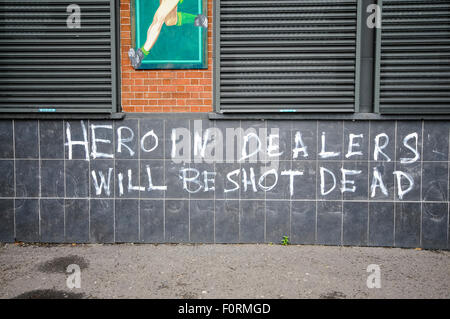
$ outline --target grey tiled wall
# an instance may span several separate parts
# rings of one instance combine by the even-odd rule
[[[312,244],[411,247],[449,249],[449,121],[215,121],[201,120],[202,128],[215,127],[225,134],[227,128],[278,129],[281,155],[278,159],[277,171],[295,170],[302,171],[304,175],[294,179],[294,194],[290,195],[289,178],[279,176],[277,186],[270,191],[243,189],[240,176],[235,179],[241,187],[236,192],[224,192],[234,186],[226,177],[230,171],[254,168],[257,175],[269,164],[259,161],[255,163],[235,161],[193,162],[194,150],[180,162],[174,162],[171,156],[171,133],[174,128],[185,128],[193,133],[200,120],[172,118],[168,115],[166,119],[132,118],[121,121],[84,121],[92,151],[91,125],[112,125],[112,129],[98,130],[97,139],[110,140],[111,144],[99,143],[99,151],[114,155],[109,159],[87,159],[83,147],[74,147],[71,160],[68,153],[66,130],[69,123],[72,140],[83,140],[81,121],[43,120],[0,120],[0,241],[4,242],[107,243],[122,242],[169,243],[277,243],[286,235],[293,244]],[[184,189],[179,170],[185,167],[216,173],[214,190],[191,194]],[[121,196],[117,174],[123,173],[125,188],[128,184],[128,169],[133,170],[133,186],[147,186],[146,165],[151,167],[153,185],[167,185],[167,190],[126,190]],[[112,168],[111,193],[96,194],[91,171],[107,173]],[[326,196],[320,194],[320,167],[325,167],[337,176],[338,186]],[[399,160],[413,154],[403,143],[403,138],[414,131],[418,134],[419,160],[408,165]],[[393,171],[407,172],[414,179],[414,188],[401,200],[398,195],[398,186]],[[355,192],[340,192],[341,168],[362,171],[359,175],[351,177],[357,187]],[[374,160],[374,137],[381,133],[388,134],[390,142],[383,150],[392,160]],[[134,134],[134,138],[126,144],[136,153],[118,152],[117,129],[126,125]],[[140,138],[152,129],[159,138],[159,147],[148,153],[141,151]],[[308,149],[308,157],[292,158],[295,136],[299,130]],[[388,192],[387,196],[378,190],[372,198],[370,189],[374,167],[379,172]],[[364,134],[358,148],[363,154],[346,158],[350,134]],[[326,134],[327,152],[340,152],[335,158],[320,157],[322,132]],[[269,186],[275,181],[269,175],[264,184]]]

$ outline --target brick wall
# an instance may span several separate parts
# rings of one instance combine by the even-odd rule
[[[121,65],[122,111],[127,112],[212,112],[212,0],[208,0],[208,17],[209,21],[208,34],[208,70],[141,70],[137,71],[132,68],[128,58],[127,53],[131,46],[131,29],[130,0],[120,0]]]

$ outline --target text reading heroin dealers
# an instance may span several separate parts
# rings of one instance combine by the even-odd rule
[[[164,148],[173,163],[180,164],[177,178],[183,190],[189,193],[215,192],[217,172],[188,167],[190,163],[265,163],[259,166],[259,171],[250,165],[220,174],[226,179],[223,193],[230,193],[238,191],[251,192],[269,192],[277,187],[279,181],[284,178],[288,181],[290,197],[295,194],[295,180],[303,178],[304,171],[292,169],[279,169],[280,158],[290,152],[288,159],[294,160],[309,159],[309,145],[304,143],[301,128],[292,132],[293,140],[289,139],[285,150],[280,149],[280,133],[278,128],[272,128],[269,133],[267,128],[256,129],[228,128],[223,131],[216,127],[202,129],[202,121],[194,121],[194,128],[190,130],[186,128],[173,128],[168,132],[167,143],[160,142],[165,138],[157,135],[153,129],[137,134],[132,128],[125,126],[118,126],[114,129],[110,124],[91,124],[88,129],[82,120],[77,133],[67,121],[66,126],[66,144],[68,160],[73,160],[73,151],[76,146],[84,153],[83,158],[88,161],[92,159],[114,159],[116,154],[120,154],[122,158],[136,159],[137,154],[159,152],[162,160]],[[339,188],[342,193],[355,192],[358,186],[355,180],[357,175],[364,173],[360,170],[341,168],[339,173],[334,172],[319,161],[318,170],[320,178],[320,195],[325,196]],[[152,165],[146,165],[144,169],[144,178],[139,178],[139,171],[128,169],[117,173],[117,185],[119,196],[124,196],[124,193],[166,191],[169,185],[157,185],[152,176]],[[113,166],[106,169],[90,171],[97,197],[104,191],[108,197],[111,193]],[[411,154],[398,160],[405,165],[410,165],[420,160],[420,153],[418,147],[418,132],[411,132],[403,138],[401,146]],[[386,150],[390,142],[389,136],[385,133],[379,133],[371,142],[374,162],[392,162],[391,158]],[[347,160],[364,155],[360,146],[368,142],[363,134],[349,134],[346,152],[342,154]],[[397,195],[400,200],[414,188],[414,178],[407,172],[395,169]],[[388,197],[388,191],[378,166],[372,168],[370,180],[371,184],[369,192],[371,198],[381,194]],[[327,144],[327,135],[323,131],[320,135],[318,159],[327,160],[340,159],[341,152],[328,150],[334,146]],[[109,147],[110,153],[103,150],[114,141],[115,146]],[[76,141],[72,136],[83,136]]]

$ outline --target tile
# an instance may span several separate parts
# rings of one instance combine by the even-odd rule
[[[302,176],[293,176],[293,194],[292,199],[316,199],[316,180],[319,175],[317,172],[317,166],[315,161],[293,161],[292,164],[292,170],[302,173]],[[320,177],[318,182],[320,183]]]
[[[235,200],[215,200],[215,237],[216,235],[215,242],[218,243],[239,243],[239,201]]]
[[[191,146],[192,137],[190,130],[190,124],[189,120],[181,119],[171,119],[165,121],[165,158],[170,159],[176,163],[180,163],[190,161],[192,157]]]
[[[317,148],[321,141],[321,132],[319,132],[319,136],[317,136],[318,132],[317,121],[293,121],[292,124],[291,143],[292,147],[290,157],[290,159],[297,160],[317,160],[317,154],[321,150]]]
[[[0,199],[0,242],[6,243],[10,243],[14,242],[14,199]]]
[[[65,162],[65,169],[66,197],[71,198],[88,198],[89,194],[90,181],[89,162],[82,160],[72,160]]]
[[[394,202],[369,202],[369,246],[384,246],[386,247],[394,245]]]
[[[169,243],[185,243],[189,242],[189,201],[185,200],[165,200],[165,241]]]
[[[290,201],[266,201],[266,242],[271,242],[276,244],[280,243],[284,236],[288,236],[291,240],[290,229]]]
[[[393,200],[395,192],[394,185],[394,163],[383,162],[379,162],[375,163],[369,163],[369,200]]]
[[[322,199],[333,200],[342,199],[342,194],[340,189],[341,171],[342,166],[341,162],[328,162],[320,161],[318,164],[318,170],[316,174],[317,196],[318,199]]]
[[[39,158],[39,151],[38,147],[39,143],[38,134],[38,121],[34,120],[21,120],[14,122],[15,156],[18,159],[35,159]]]
[[[23,242],[39,242],[39,200],[35,199],[21,199],[15,201],[15,214],[16,236],[16,241]]]
[[[422,197],[424,201],[448,201],[449,181],[449,176],[448,163],[444,162],[440,163],[436,162],[423,162],[423,174]]]
[[[39,130],[40,138],[39,142],[40,150],[40,155],[41,159],[64,159],[64,138],[63,121],[39,121]]]
[[[268,136],[265,121],[257,121],[251,120],[249,121],[241,121],[242,135],[242,146],[238,162],[241,163],[253,164],[253,165],[261,163],[265,164],[266,162],[267,147],[268,143],[267,136]]]
[[[291,162],[287,161],[279,161],[277,167],[273,162],[272,164],[276,167],[266,167],[267,176],[265,177],[263,185],[268,189],[265,193],[266,199],[278,199],[291,200],[291,186],[290,179],[291,179],[289,175],[282,175],[285,174],[290,174],[291,168]],[[293,180],[302,178],[302,176],[294,176]],[[292,185],[292,198],[294,193],[294,185]]]
[[[369,159],[369,141],[370,139],[368,122],[364,121],[344,121],[344,154],[343,159],[347,161],[360,161]]]
[[[184,189],[183,176],[184,173],[187,178],[193,177],[194,173],[190,169],[188,165],[183,165],[174,163],[169,160],[165,162],[165,185],[167,185],[166,199],[189,199],[189,192]],[[186,188],[188,185],[186,181]]]
[[[166,190],[165,192],[164,187],[171,187],[171,185],[165,185],[165,177],[164,175],[165,171],[164,160],[140,160],[140,185],[146,189],[140,192],[140,198],[165,198]]]
[[[398,247],[413,248],[420,247],[421,216],[421,203],[406,203],[396,203],[395,220],[395,246]]]
[[[369,204],[366,202],[343,202],[343,245],[356,246],[367,246],[368,230],[368,210]]]
[[[295,147],[292,143],[293,140],[291,135],[292,129],[292,121],[283,121],[267,120],[267,128],[268,136],[272,135],[271,142],[271,149],[270,154],[273,155],[268,157],[268,161],[284,160],[288,160],[292,159],[292,151]],[[281,154],[276,156],[275,154]],[[270,141],[269,139],[268,145]]]
[[[325,202],[318,202],[317,213],[317,243],[325,245],[341,245],[341,238],[342,216],[342,202],[336,202],[329,201]]]
[[[27,197],[39,197],[39,160],[16,160],[15,165],[16,173],[15,171],[16,179],[16,197],[24,198]]]
[[[115,201],[115,243],[137,243],[139,240],[139,200],[133,200],[121,199]]]
[[[216,163],[215,166],[216,177],[215,180],[215,199],[238,199],[240,195],[240,187],[242,186],[241,179],[241,175],[240,164],[234,163]]]
[[[114,198],[115,182],[116,174],[114,170],[114,160],[92,160],[90,164],[90,169],[91,173],[90,180],[90,198]]]
[[[114,234],[115,230],[114,219],[115,214],[114,207],[114,200],[104,199],[91,199],[90,202],[90,242],[95,243],[114,243]]]
[[[420,161],[422,152],[422,121],[398,121],[397,124],[397,128],[396,143],[397,147],[396,156],[396,161],[406,163],[414,161]]]
[[[89,243],[89,199],[65,199],[65,234],[66,236],[65,241],[68,243]]]
[[[164,122],[166,121],[160,120],[144,118],[139,119],[139,154],[141,159],[164,159],[164,148],[170,146],[170,132],[166,137],[167,143],[164,139]],[[167,158],[170,158],[170,153],[165,153],[169,155]]]
[[[260,163],[242,163],[241,166],[240,178],[241,182],[240,193],[240,199],[265,199],[265,193],[259,185],[260,179],[265,171],[265,165]],[[264,185],[264,180],[262,180],[260,185]]]
[[[318,160],[339,160],[343,159],[344,146],[343,133],[343,121],[318,121]]]
[[[89,128],[91,147],[90,151],[92,159],[114,159],[114,144],[115,140],[113,128],[113,122],[109,121],[99,121],[95,120],[93,121],[89,121]]]
[[[64,242],[64,203],[62,200],[50,199],[40,199],[40,241],[47,243],[60,243]]]
[[[230,164],[234,163],[238,163],[238,161],[241,157],[242,153],[243,132],[240,127],[240,121],[232,120],[226,121],[216,121],[215,126],[221,134],[223,140],[222,151],[223,161]]]
[[[64,143],[65,147],[65,158],[70,160],[75,159],[89,160],[91,151],[90,144],[90,132],[89,125],[88,121],[64,121],[64,133],[65,139]]]
[[[443,249],[447,248],[448,237],[448,203],[423,203],[422,210],[422,247],[429,249]]]
[[[424,121],[423,150],[423,161],[449,161],[449,132],[450,126],[448,121]]]
[[[114,176],[115,180],[115,198],[139,198],[140,188],[140,175],[139,160],[115,160],[115,172]]]
[[[316,224],[316,202],[312,201],[299,201],[297,202],[292,202],[291,232],[291,236],[290,240],[292,244],[315,244]]]
[[[116,159],[138,159],[140,151],[139,124],[139,119],[126,119],[119,121],[114,121],[114,130],[115,138],[114,153]],[[145,138],[144,143],[150,141],[150,139]]]
[[[214,201],[202,200],[189,200],[190,208],[190,242],[195,243],[214,243]]]
[[[420,201],[421,199],[422,164],[421,162],[417,162],[410,164],[402,164],[398,162],[396,164],[396,169],[398,176],[394,175],[395,186],[395,190],[394,194],[396,200],[415,201]],[[398,182],[398,178],[400,178],[400,185]]]
[[[7,158],[11,159],[14,157],[13,138],[13,122],[9,120],[1,120],[0,123],[0,146],[1,144],[0,153],[0,158]]]
[[[41,187],[41,197],[51,197],[64,198],[64,160],[41,160],[41,175],[40,179]]]
[[[370,152],[370,160],[374,161],[383,162],[391,162],[395,161],[395,121],[370,121],[370,143],[371,147]],[[376,146],[378,144],[377,152],[375,152]]]
[[[217,161],[223,161],[222,146],[222,134],[214,127],[215,121],[207,120],[195,119],[197,120],[190,120],[191,142],[191,152],[193,163],[199,164],[204,163],[211,164]]]
[[[258,201],[242,200],[240,203],[240,242],[245,243],[261,243],[265,241],[265,201]]]
[[[191,199],[209,199],[214,200],[215,192],[215,187],[216,175],[214,167],[214,164],[201,163],[191,163],[189,167],[193,174],[189,174],[190,177],[195,178],[195,180],[187,184],[189,190],[191,191],[190,196]]]
[[[345,181],[344,178],[344,171],[340,171],[342,172],[339,178],[339,182],[341,190],[346,189],[343,193],[344,200],[368,200],[369,196],[369,180],[369,171],[368,173],[369,166],[367,162],[345,162],[342,169],[345,169]]]
[[[14,161],[12,160],[0,160],[0,176],[2,176],[2,181],[0,184],[0,197],[14,197],[15,193],[14,184]]]
[[[164,200],[145,200],[143,199],[139,201],[140,207],[140,241],[146,243],[164,243]]]

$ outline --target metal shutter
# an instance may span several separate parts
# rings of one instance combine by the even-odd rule
[[[220,0],[215,2],[215,73],[214,94],[216,109],[220,112],[354,112],[359,106],[359,92],[359,58],[360,6],[357,0],[293,0],[279,0],[275,1],[255,0],[251,1],[237,0]]]
[[[6,1],[0,0],[0,112],[33,112],[108,113],[117,111],[116,45],[115,19],[116,7],[113,0],[98,0],[94,1],[80,0],[44,0]],[[81,9],[81,28],[69,29],[66,22],[69,15],[66,8],[71,4],[78,4]]]
[[[382,8],[382,28],[378,30],[377,40],[375,104],[376,111],[387,114],[404,113],[418,114],[427,113],[450,113],[450,0],[434,0],[424,1],[384,0],[381,2]]]

